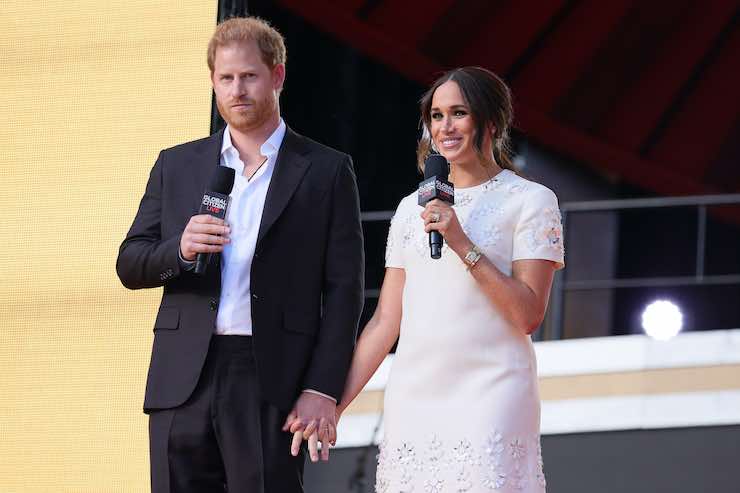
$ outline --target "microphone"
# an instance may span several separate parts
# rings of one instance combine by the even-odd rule
[[[436,154],[432,154],[425,159],[424,173],[425,179],[419,184],[418,197],[418,202],[420,206],[424,206],[430,201],[434,199],[438,199],[450,204],[454,204],[454,186],[448,181],[449,171],[449,166],[446,160],[442,155]],[[440,232],[434,230],[429,233],[429,241],[431,258],[436,259],[441,258],[441,251],[443,243],[443,238]]]
[[[221,219],[225,219],[227,209],[230,199],[229,195],[233,187],[235,177],[235,173],[234,169],[223,166],[217,166],[213,173],[209,187],[204,193],[200,208],[199,214],[207,214]],[[204,275],[211,257],[211,253],[198,253],[196,257],[196,263],[194,269],[195,274]]]

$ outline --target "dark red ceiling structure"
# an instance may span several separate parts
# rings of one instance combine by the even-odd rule
[[[740,191],[740,27],[740,3],[736,0],[673,1],[585,0],[543,0],[532,2],[509,0],[278,0],[281,5],[318,27],[411,79],[427,85],[444,70],[461,65],[483,65],[506,78],[516,97],[517,126],[527,137],[550,150],[632,184],[665,195],[697,194]]]

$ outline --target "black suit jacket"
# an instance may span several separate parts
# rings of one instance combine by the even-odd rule
[[[263,398],[282,409],[289,410],[302,389],[310,388],[340,399],[352,355],[363,298],[364,258],[358,194],[350,157],[297,134],[288,128],[281,146],[267,195],[251,270],[251,305],[255,354]],[[162,151],[153,168],[134,222],[120,248],[116,270],[123,284],[131,289],[165,286],[154,328],[154,339],[144,405],[145,411],[179,406],[191,395],[199,377],[214,329],[221,287],[220,265],[214,260],[203,277],[181,269],[178,257],[180,237],[191,216],[197,214],[204,191],[220,158],[223,130],[207,138]]]

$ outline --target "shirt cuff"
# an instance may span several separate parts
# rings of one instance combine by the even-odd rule
[[[336,404],[337,400],[331,396],[315,390],[311,389],[305,389],[301,392],[309,393],[321,396],[331,400],[332,401]]]
[[[192,270],[194,267],[196,262],[193,260],[187,260],[183,258],[181,251],[178,244],[178,258],[182,269],[188,271]]]

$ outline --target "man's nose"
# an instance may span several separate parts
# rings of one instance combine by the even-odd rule
[[[232,84],[230,90],[230,94],[232,98],[238,98],[246,95],[246,89],[247,85],[244,81],[237,78]]]

